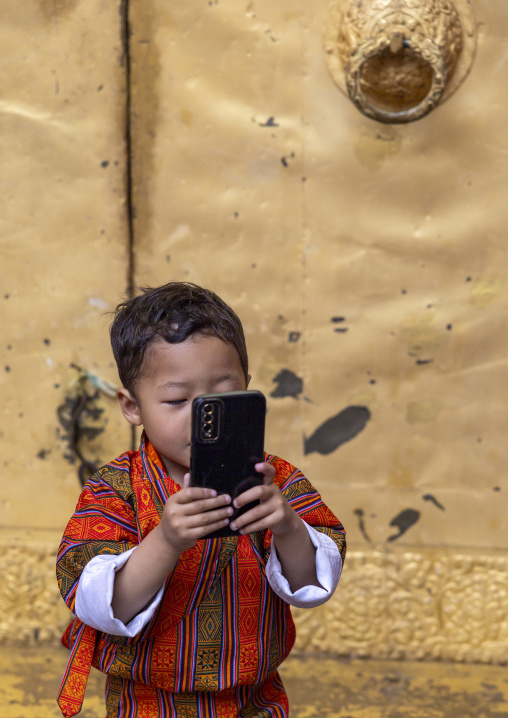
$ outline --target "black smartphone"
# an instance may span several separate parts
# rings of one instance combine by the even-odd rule
[[[217,394],[202,395],[193,400],[192,410],[191,455],[191,485],[215,489],[218,494],[228,493],[233,500],[240,494],[253,486],[262,483],[263,475],[255,470],[255,464],[264,461],[264,438],[266,407],[266,400],[263,394],[257,391],[236,391]],[[209,534],[204,538],[217,538],[237,534],[228,526]],[[255,505],[254,502],[234,512],[231,521]]]

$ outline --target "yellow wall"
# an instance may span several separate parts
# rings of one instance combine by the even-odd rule
[[[139,286],[183,278],[212,287],[236,308],[245,324],[255,387],[269,395],[267,447],[303,469],[347,527],[351,547],[341,586],[333,600],[315,612],[298,612],[300,647],[340,654],[506,661],[508,589],[505,422],[507,274],[505,219],[508,90],[504,36],[507,13],[504,0],[475,0],[478,49],[471,73],[455,95],[425,119],[406,126],[384,126],[364,117],[337,88],[328,71],[323,45],[327,8],[325,0],[287,5],[258,0],[240,6],[232,0],[200,3],[131,0],[130,83],[134,225],[134,278]],[[5,287],[20,306],[5,319],[14,337],[2,388],[6,398],[5,459],[21,478],[8,486],[1,524],[46,528],[47,564],[51,562],[51,537],[61,531],[78,493],[77,470],[62,458],[65,442],[56,437],[56,409],[74,389],[70,361],[114,382],[102,305],[89,305],[97,297],[110,309],[126,288],[129,236],[125,208],[125,88],[119,8],[90,3],[52,4],[68,11],[59,15],[34,4],[33,34],[12,0],[3,27],[13,71],[3,122],[11,122],[1,152],[14,176],[6,191],[22,188],[7,206]],[[100,396],[109,429],[86,449],[105,460],[129,445],[112,400]],[[16,623],[38,627],[24,613],[6,622],[3,636],[12,639]],[[25,534],[16,528],[16,562],[24,551]],[[31,121],[9,111],[18,105],[29,108]],[[18,402],[33,409],[20,425]],[[46,302],[52,278],[59,294]],[[24,69],[28,45],[35,60]],[[59,76],[60,95],[54,96],[55,74]],[[51,450],[44,460],[36,458],[39,449]],[[324,454],[323,432],[333,450]]]
[[[63,2],[3,0],[0,12],[2,87],[0,103],[1,209],[1,319],[2,331],[0,375],[1,409],[2,487],[0,505],[0,575],[0,640],[47,638],[55,636],[67,615],[54,588],[54,549],[78,497],[77,463],[69,463],[69,427],[61,424],[69,421],[70,402],[79,397],[75,382],[79,375],[72,363],[112,381],[116,381],[103,312],[113,309],[127,285],[128,238],[125,203],[125,71],[121,65],[122,49],[118,4],[94,0]],[[111,399],[105,397],[95,404],[106,411],[99,420],[83,414],[83,426],[109,429],[92,444],[82,443],[87,459],[103,458],[126,449],[130,435]]]

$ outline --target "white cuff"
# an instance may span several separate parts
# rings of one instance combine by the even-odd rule
[[[281,565],[278,559],[274,543],[272,538],[271,552],[266,567],[267,578],[272,588],[277,595],[292,606],[303,608],[309,608],[318,606],[324,603],[331,597],[337,586],[342,570],[342,559],[339,551],[333,540],[327,535],[317,531],[312,527],[303,522],[307,529],[311,540],[316,550],[316,572],[320,586],[309,585],[292,592],[288,582],[282,573]]]
[[[76,595],[75,612],[79,619],[90,626],[108,634],[129,637],[135,637],[151,619],[162,598],[163,586],[145,609],[137,615],[127,624],[114,617],[111,605],[114,585],[115,573],[122,568],[136,547],[133,548],[119,555],[103,554],[95,556],[85,567],[80,578]]]

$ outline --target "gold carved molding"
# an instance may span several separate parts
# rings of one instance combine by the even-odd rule
[[[470,70],[474,57],[476,42],[475,26],[470,0],[358,0],[332,0],[326,17],[324,44],[329,69],[333,79],[342,91],[346,93],[362,113],[371,118],[384,123],[407,123],[424,117],[439,104],[449,98],[464,80]]]
[[[443,550],[402,551],[393,550],[349,551],[339,587],[333,598],[323,606],[310,610],[294,609],[297,628],[297,649],[311,653],[384,659],[472,661],[487,663],[508,663],[508,556],[494,553],[474,555]],[[54,543],[0,542],[0,643],[30,645],[57,644],[70,615],[58,592],[55,576],[56,538]]]
[[[311,611],[298,610],[295,614],[297,626],[297,645],[300,650],[334,655],[388,659],[465,661],[497,664],[508,662],[508,557],[504,554],[473,555],[442,550],[404,552],[374,550],[369,552],[349,551],[338,591],[329,602]]]
[[[60,596],[56,582],[56,550],[60,539],[55,537],[55,543],[41,542],[24,543],[20,541],[0,542],[0,574],[2,578],[0,585],[0,643],[35,645],[42,643],[57,643],[68,620],[71,615]]]

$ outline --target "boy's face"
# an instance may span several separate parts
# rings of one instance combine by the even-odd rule
[[[182,485],[184,475],[188,472],[190,464],[191,410],[193,398],[203,394],[247,389],[247,384],[236,348],[215,336],[196,334],[177,344],[170,344],[162,340],[153,342],[148,349],[144,359],[141,374],[136,383],[136,399],[124,388],[118,389],[118,396],[124,416],[133,425],[143,425],[148,437],[162,458],[168,475]]]

